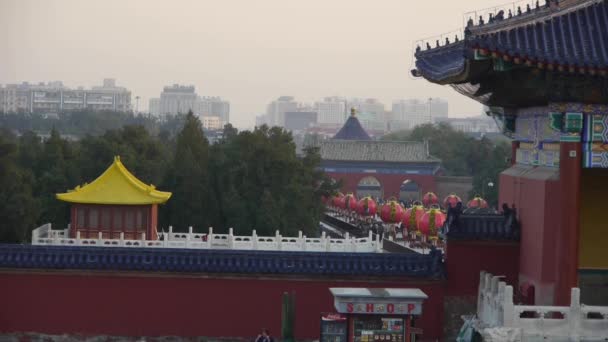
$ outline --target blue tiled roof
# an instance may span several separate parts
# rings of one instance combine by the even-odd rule
[[[344,125],[332,139],[349,140],[371,140],[370,136],[366,132],[361,125],[358,119],[352,114],[347,120]]]
[[[285,252],[267,251],[170,249],[58,246],[41,246],[10,244],[0,244],[0,268],[25,269],[60,269],[83,270],[128,271],[197,273],[287,274],[320,275],[383,276],[404,277],[439,278],[443,276],[442,251],[435,250],[426,255],[418,254],[362,253]]]
[[[544,6],[504,19],[502,15],[486,23],[481,22],[475,26],[470,22],[462,41],[424,50],[416,49],[416,70],[412,71],[415,76],[422,76],[437,83],[453,83],[455,77],[464,77],[467,70],[467,64],[474,59],[474,51],[517,63],[525,63],[529,66],[552,69],[561,71],[598,73],[605,76],[608,65],[608,2],[604,0],[583,0],[566,2],[557,4],[552,0]]]

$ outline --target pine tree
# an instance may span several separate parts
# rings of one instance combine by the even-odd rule
[[[210,217],[215,214],[210,212],[212,199],[209,187],[208,162],[208,142],[204,135],[199,119],[189,112],[185,119],[184,127],[178,135],[174,157],[169,169],[165,184],[165,187],[174,193],[163,211],[166,217],[166,224],[173,225],[176,230],[186,230],[190,225],[199,230],[206,230],[213,221]]]

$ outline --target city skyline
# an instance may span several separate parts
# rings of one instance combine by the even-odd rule
[[[0,3],[0,27],[5,36],[0,52],[6,59],[0,70],[0,84],[62,80],[67,87],[95,85],[102,78],[115,78],[132,91],[133,99],[140,95],[140,110],[146,109],[150,99],[158,96],[158,90],[168,84],[192,84],[204,96],[219,96],[231,102],[231,121],[239,128],[253,128],[255,116],[264,112],[266,104],[282,94],[291,94],[301,101],[310,103],[327,96],[375,98],[388,105],[395,99],[440,97],[450,101],[450,115],[472,115],[480,112],[480,105],[461,96],[450,88],[411,79],[410,72],[415,41],[430,32],[447,32],[462,26],[462,18],[454,15],[454,11],[462,12],[462,5],[433,1],[417,5],[415,12],[403,2],[388,0],[379,5],[368,1],[347,2],[339,0],[328,3],[322,1],[288,2],[271,0],[253,3],[232,0],[226,3],[183,1],[176,2],[108,1],[103,3],[63,1],[34,2],[9,0]],[[467,10],[474,10],[498,4],[490,0],[476,0],[467,3]],[[294,19],[303,19],[302,25],[293,25]],[[42,29],[47,39],[38,39]]]

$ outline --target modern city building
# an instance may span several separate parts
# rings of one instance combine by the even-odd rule
[[[316,125],[318,113],[315,111],[290,111],[285,113],[285,129],[293,131],[302,131],[310,128]]]
[[[343,124],[346,119],[347,110],[346,109],[346,99],[339,97],[326,97],[322,101],[316,102],[314,106],[318,114],[318,124],[332,124],[340,126]]]
[[[159,98],[153,98],[149,100],[149,110],[151,114],[162,118],[168,115],[186,114],[190,111],[201,118],[210,116],[215,117],[219,117],[222,125],[229,122],[230,105],[228,101],[225,101],[218,97],[199,96],[196,92],[195,87],[191,85],[189,86],[175,84],[171,86],[165,86],[162,91]]]
[[[391,116],[387,123],[389,130],[393,131],[405,129],[411,129],[418,125],[419,125],[431,122],[437,122],[448,117],[448,101],[438,98],[430,98],[426,100],[414,99],[407,99],[397,100],[393,102]]]
[[[19,84],[8,84],[0,89],[0,108],[3,112],[40,113],[47,114],[67,111],[88,109],[95,110],[121,111],[125,112],[131,110],[131,93],[127,88],[116,86],[115,79],[104,79],[102,86],[95,86],[90,89],[80,87],[73,89],[64,86],[62,82],[57,81],[53,82],[33,84],[26,82]]]
[[[499,132],[498,127],[494,119],[485,115],[473,117],[455,118],[439,118],[435,121],[439,123],[443,122],[448,124],[458,131],[466,133],[494,133]]]
[[[268,125],[273,126],[279,126],[284,127],[285,123],[285,112],[293,112],[298,110],[299,104],[295,102],[294,97],[290,96],[280,96],[277,100],[273,101],[267,105],[266,116],[265,120]]]
[[[201,119],[203,128],[207,130],[219,130],[223,128],[223,123],[222,119],[218,116],[202,116]]]

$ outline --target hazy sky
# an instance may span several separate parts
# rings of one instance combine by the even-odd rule
[[[404,0],[168,0],[161,1],[144,0],[0,0],[0,84],[28,81],[33,82],[60,80],[69,87],[81,85],[88,87],[102,83],[103,78],[116,78],[118,84],[129,88],[134,96],[141,96],[140,109],[147,107],[149,97],[158,97],[163,86],[175,83],[195,85],[199,95],[221,96],[231,102],[231,121],[241,128],[253,127],[255,114],[264,113],[266,104],[281,95],[294,95],[298,101],[311,102],[324,96],[375,97],[383,101],[389,110],[393,99],[443,97],[449,100],[451,116],[478,115],[481,109],[480,105],[449,88],[412,78],[409,71],[413,64],[413,43],[418,39],[448,32],[463,27],[463,13],[500,4],[498,0],[426,0],[422,1]]]

